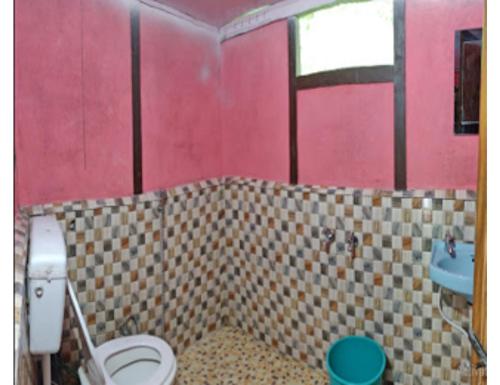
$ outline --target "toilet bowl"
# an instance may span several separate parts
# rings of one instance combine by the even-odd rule
[[[176,364],[174,355],[169,345],[159,338],[147,335],[138,335],[136,336],[120,337],[105,343],[95,349],[94,358],[95,363],[99,367],[103,377],[105,385],[168,385],[172,384],[176,373]],[[88,384],[93,385],[91,378],[86,372],[82,366],[79,370],[79,375],[82,385]]]
[[[116,338],[96,347],[92,343],[88,330],[69,279],[67,285],[72,307],[78,321],[82,343],[86,345],[83,349],[86,356],[85,363],[79,368],[78,373],[82,385],[172,385],[176,372],[176,359],[170,346],[163,340],[157,337],[143,334]]]

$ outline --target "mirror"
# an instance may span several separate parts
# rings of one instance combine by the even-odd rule
[[[455,65],[454,69],[455,113],[455,121],[454,128],[455,134],[477,134],[479,127],[479,111],[480,89],[482,29],[470,29],[455,32]]]

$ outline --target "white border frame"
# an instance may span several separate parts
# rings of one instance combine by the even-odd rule
[[[163,4],[157,1],[153,0],[137,0],[140,4],[163,12],[167,13],[172,16],[176,17],[182,20],[190,23],[196,26],[206,30],[212,34],[218,35],[219,31],[216,27],[206,23],[193,17],[174,8]]]
[[[162,4],[155,0],[136,0],[141,4],[148,6],[157,10],[165,12],[182,20],[202,28],[213,34],[217,34],[220,43],[231,38],[251,31],[276,21],[280,20],[318,8],[336,3],[336,0],[283,0],[271,5],[267,6],[248,15],[240,17],[226,24],[220,28],[210,25],[176,9]]]
[[[274,22],[318,8],[336,3],[336,0],[282,0],[282,1],[266,7],[249,15],[237,19],[223,26],[219,30],[219,40],[222,42],[233,37],[246,33],[263,26]]]

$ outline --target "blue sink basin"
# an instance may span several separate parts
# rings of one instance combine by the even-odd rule
[[[434,240],[432,246],[432,257],[429,271],[431,280],[443,287],[465,296],[469,302],[472,302],[474,269],[474,258],[475,252],[474,245],[470,243],[462,243],[456,242],[456,257],[452,258],[448,252],[444,241],[438,240]]]

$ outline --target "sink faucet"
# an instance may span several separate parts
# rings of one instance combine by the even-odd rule
[[[356,256],[356,249],[359,243],[359,241],[357,237],[355,236],[354,232],[349,232],[351,233],[347,233],[347,240],[346,242],[348,246],[348,250],[351,254],[352,259],[354,259]]]
[[[452,258],[455,258],[456,256],[455,245],[455,239],[448,231],[445,236],[445,243],[446,249],[449,254]]]
[[[335,241],[335,231],[328,228],[325,228],[322,232],[325,238],[325,248],[327,253],[329,253],[331,244]]]

